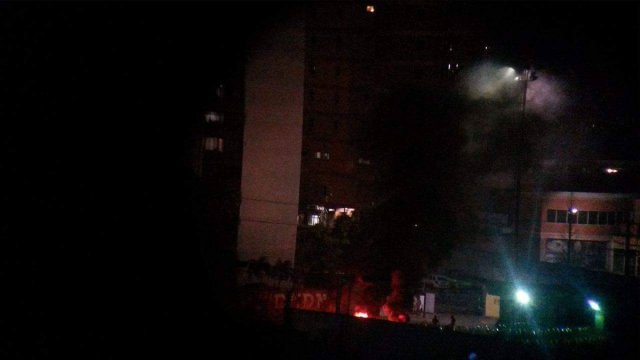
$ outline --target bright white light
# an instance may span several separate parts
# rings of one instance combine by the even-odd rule
[[[366,7],[366,11],[370,13],[374,13],[375,11],[375,6],[371,5],[367,5]]]
[[[613,168],[607,168],[605,171],[609,174],[613,174],[618,172],[620,170]]]
[[[601,311],[600,305],[595,301],[591,300],[588,300],[588,303],[592,310],[597,311]]]
[[[520,76],[516,76],[515,79],[515,81],[519,81],[520,80]]]
[[[578,209],[574,207],[570,209],[570,211],[572,214],[576,214],[578,211]]]
[[[516,300],[520,303],[524,305],[526,305],[530,303],[530,297],[528,293],[521,289],[518,289],[516,292]]]

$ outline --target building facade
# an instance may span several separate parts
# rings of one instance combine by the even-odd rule
[[[625,248],[631,252],[627,259],[630,274],[638,275],[638,213],[640,209],[640,199],[634,194],[575,192],[547,192],[543,198],[540,216],[540,262],[563,263],[588,269],[625,274]]]
[[[466,22],[456,15],[454,9],[446,4],[434,4],[414,2],[382,2],[376,3],[345,2],[341,3],[315,3],[308,7],[306,16],[304,102],[304,120],[300,190],[299,224],[305,226],[314,225],[320,222],[331,223],[332,219],[343,214],[352,215],[363,209],[374,205],[377,199],[373,187],[377,168],[370,150],[365,146],[366,132],[371,126],[383,98],[399,89],[447,86],[462,68],[488,52],[488,46],[478,39],[480,31],[472,32]]]

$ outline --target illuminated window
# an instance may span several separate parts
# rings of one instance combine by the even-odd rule
[[[313,153],[314,158],[318,159],[329,160],[330,158],[330,154],[327,152],[319,152],[319,151]]]
[[[308,225],[312,226],[320,223],[320,216],[315,214],[313,214],[309,216],[308,221]]]
[[[222,138],[214,137],[206,137],[204,143],[205,150],[210,151],[224,152],[223,151],[224,145],[224,141]]]
[[[373,5],[367,5],[366,7],[366,11],[369,13],[374,13],[375,11],[375,6]]]
[[[222,122],[224,119],[224,114],[216,112],[210,112],[205,115],[205,119],[207,123],[220,122]]]
[[[330,154],[328,152],[324,152],[322,155],[322,158],[326,160],[329,160],[330,158]]]
[[[349,217],[352,217],[355,210],[354,208],[337,208],[335,211],[335,216],[336,218],[342,215],[345,215]]]
[[[224,85],[220,84],[216,89],[216,94],[218,98],[223,98],[225,94],[225,89]]]

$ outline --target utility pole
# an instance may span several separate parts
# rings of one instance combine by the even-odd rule
[[[631,227],[631,219],[630,212],[627,212],[625,217],[626,223],[625,245],[624,250],[624,275],[629,276],[631,272],[630,269],[630,265],[631,261],[630,260],[631,254],[630,249]]]
[[[520,220],[521,186],[521,169],[523,158],[522,154],[523,150],[522,149],[524,142],[524,125],[526,118],[526,100],[528,83],[530,76],[530,70],[525,70],[522,78],[523,86],[521,109],[521,118],[517,127],[517,137],[518,141],[516,145],[515,174],[515,194],[514,231],[514,242],[513,247],[515,256],[519,247],[520,237]]]
[[[573,207],[569,209],[568,214],[569,230],[568,234],[567,251],[567,262],[570,267],[571,265],[571,253],[572,245],[571,247],[572,235],[572,226],[574,219],[574,218],[578,211],[576,208]]]

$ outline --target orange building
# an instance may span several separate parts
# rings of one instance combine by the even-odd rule
[[[625,259],[625,243],[630,250],[629,263],[630,274],[639,275],[638,262],[638,213],[640,209],[640,199],[634,194],[575,192],[549,192],[544,195],[541,205],[540,219],[540,261],[554,263],[565,263],[589,269],[620,273],[624,273]]]

